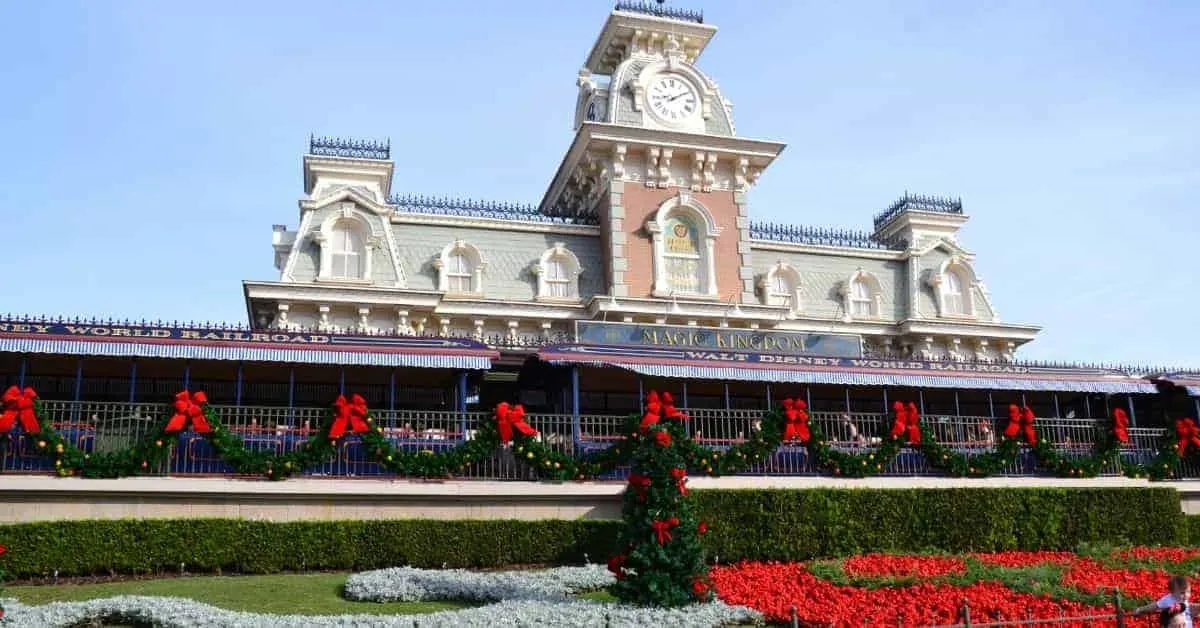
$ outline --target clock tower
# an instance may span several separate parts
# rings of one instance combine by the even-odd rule
[[[607,294],[603,308],[623,314],[627,320],[654,319],[664,298],[702,318],[721,318],[720,309],[757,303],[751,259],[747,191],[785,146],[781,143],[736,137],[730,105],[715,82],[697,67],[697,61],[717,29],[703,22],[702,14],[641,2],[620,2],[607,20],[578,75],[575,136],[541,204],[541,211],[554,215],[595,215],[599,219]]]

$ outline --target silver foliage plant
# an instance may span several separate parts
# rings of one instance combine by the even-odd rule
[[[85,624],[101,618],[127,623],[142,623],[164,628],[333,628],[386,627],[405,628],[527,626],[536,625],[576,627],[653,625],[702,628],[760,622],[761,615],[750,609],[716,602],[673,609],[646,608],[578,600],[571,597],[573,592],[598,589],[612,583],[613,577],[602,567],[593,565],[545,570],[477,573],[460,570],[430,570],[395,568],[354,574],[348,578],[345,589],[348,599],[375,602],[441,600],[494,603],[482,607],[417,615],[343,615],[321,616],[284,615],[230,611],[188,599],[168,597],[124,596],[80,602],[60,602],[30,607],[13,600],[2,600],[7,612],[0,626],[63,628]]]

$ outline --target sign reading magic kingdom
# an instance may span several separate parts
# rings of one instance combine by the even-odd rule
[[[858,358],[862,356],[862,342],[859,336],[846,335],[722,328],[579,321],[576,325],[577,342],[588,344],[743,352],[789,356],[816,356]]]

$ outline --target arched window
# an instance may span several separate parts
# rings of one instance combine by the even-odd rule
[[[474,295],[482,293],[482,273],[486,265],[478,249],[473,245],[461,240],[456,240],[446,247],[434,264],[439,271],[439,289],[449,294],[465,294]]]
[[[800,281],[799,274],[795,268],[788,264],[781,261],[771,268],[762,279],[761,284],[763,291],[764,303],[767,305],[786,306],[790,312],[797,312],[800,308],[800,297],[799,293]]]
[[[364,277],[365,263],[365,248],[362,236],[353,224],[343,220],[336,222],[330,232],[328,246],[330,246],[330,276],[334,278],[347,279],[360,279]]]
[[[531,270],[538,278],[537,298],[547,300],[575,300],[579,299],[578,276],[582,271],[578,258],[561,242],[544,252],[538,261]]]
[[[951,271],[946,273],[944,281],[944,290],[943,295],[945,312],[950,315],[962,315],[966,314],[964,298],[963,281],[957,272]]]
[[[858,278],[853,281],[851,285],[851,314],[855,317],[869,317],[874,316],[874,300],[872,297],[870,287],[864,279]]]
[[[699,294],[705,284],[698,234],[695,224],[683,216],[675,215],[668,218],[664,231],[663,261],[668,288],[673,294]]]
[[[646,230],[652,235],[654,280],[652,294],[658,297],[689,296],[713,298],[718,295],[714,256],[715,240],[720,233],[710,212],[692,197],[688,190],[680,190],[678,195],[663,202],[646,222]]]
[[[846,320],[880,318],[881,297],[882,291],[878,280],[871,274],[860,269],[847,279],[842,290],[843,304]]]

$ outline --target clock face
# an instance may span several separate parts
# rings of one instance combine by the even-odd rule
[[[699,102],[699,95],[690,82],[684,79],[669,75],[660,77],[652,83],[648,91],[648,102],[653,112],[665,121],[681,121],[691,116],[698,110]]]

